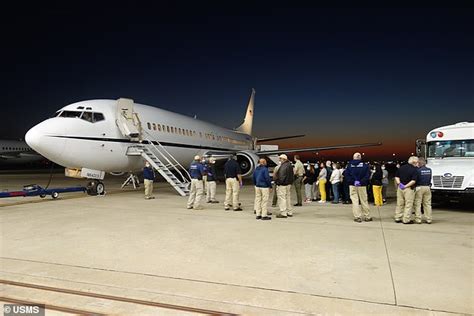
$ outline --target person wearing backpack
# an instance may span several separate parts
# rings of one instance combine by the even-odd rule
[[[275,217],[279,218],[283,218],[292,217],[293,213],[291,209],[291,188],[294,181],[294,171],[292,165],[288,159],[287,155],[283,154],[278,157],[281,163],[279,167],[276,175],[276,179],[278,202],[280,213]]]

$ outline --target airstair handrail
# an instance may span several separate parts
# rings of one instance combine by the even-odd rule
[[[188,182],[191,177],[187,169],[182,166],[166,149],[160,142],[156,140],[154,141],[153,140],[151,136],[146,130],[142,130],[146,136],[147,136],[145,140],[147,140],[149,144],[151,144],[155,151],[159,153],[169,164],[175,170],[179,173],[183,180],[183,181]],[[183,176],[182,170],[186,173],[187,177]],[[160,149],[158,149],[154,143],[155,142],[156,142]],[[173,160],[171,162],[169,158]],[[177,168],[177,166],[181,168],[182,169]],[[163,153],[163,152],[167,154],[163,154]],[[166,155],[170,157],[168,158]]]

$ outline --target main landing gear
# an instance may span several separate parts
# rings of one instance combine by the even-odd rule
[[[94,195],[92,196],[101,195],[105,195],[105,187],[104,183],[98,180],[91,180],[87,185],[86,190],[89,195]]]

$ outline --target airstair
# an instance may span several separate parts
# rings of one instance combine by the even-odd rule
[[[188,195],[190,187],[190,176],[187,170],[157,141],[152,138],[141,126],[141,122],[137,114],[133,109],[133,100],[121,98],[117,100],[117,119],[116,123],[123,135],[136,143],[128,147],[126,153],[127,156],[140,156],[150,163],[153,168],[160,173],[163,178],[182,196]],[[135,179],[132,174],[126,182],[131,182],[135,185]]]

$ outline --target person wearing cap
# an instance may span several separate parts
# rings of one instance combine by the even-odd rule
[[[236,162],[237,157],[233,156],[226,162],[224,166],[224,170],[226,181],[226,193],[224,205],[226,211],[230,210],[231,205],[234,211],[242,211],[239,200],[239,194],[240,188],[243,184],[242,180],[241,169],[237,161]]]
[[[411,156],[408,161],[408,163],[400,167],[397,171],[395,175],[395,181],[398,187],[397,190],[397,204],[395,212],[395,217],[394,219],[396,223],[411,224],[413,223],[411,216],[414,204],[415,192],[415,187],[418,175],[418,171],[417,167],[418,161],[418,157],[414,156]]]
[[[192,209],[197,210],[203,209],[200,204],[203,194],[203,181],[202,179],[204,174],[204,170],[203,166],[200,161],[200,156],[196,155],[193,162],[191,164],[189,169],[189,173],[191,177],[191,186],[187,206],[188,209]]]
[[[294,164],[294,174],[295,178],[293,184],[295,188],[297,200],[297,203],[293,205],[295,206],[302,206],[302,192],[303,178],[305,174],[304,166],[300,159],[299,155],[295,155],[294,158],[295,163]]]
[[[345,172],[345,176],[349,185],[350,197],[352,204],[352,208],[355,222],[362,222],[362,216],[361,207],[364,214],[364,221],[368,222],[372,220],[369,207],[367,193],[367,186],[369,182],[370,174],[369,166],[361,160],[363,156],[357,152],[353,156],[353,160],[350,161]]]
[[[203,169],[204,171],[202,179],[203,181],[203,192],[206,192],[207,188],[207,175],[209,164],[209,160],[204,157],[202,157],[201,160],[201,164],[203,165]]]
[[[423,158],[418,158],[418,173],[416,182],[415,197],[414,203],[415,211],[415,222],[420,225],[422,222],[421,206],[423,205],[423,209],[425,218],[427,224],[432,224],[432,207],[431,202],[432,198],[431,189],[431,184],[432,172],[431,168],[426,167],[426,160]]]
[[[145,199],[154,199],[153,192],[153,183],[155,178],[155,174],[153,169],[148,161],[145,162],[145,166],[143,169],[144,184],[145,190]]]
[[[216,159],[211,157],[208,162],[206,169],[207,176],[206,195],[206,199],[207,203],[220,203],[215,199],[216,191],[216,183],[217,179],[215,165],[215,160]]]
[[[256,219],[267,220],[271,220],[271,217],[268,216],[267,207],[270,192],[272,185],[272,181],[270,177],[268,169],[266,160],[263,158],[261,158],[257,167],[253,174],[253,180],[255,187],[255,197],[254,208],[256,212]]]
[[[283,154],[278,157],[281,163],[275,176],[275,182],[277,186],[278,206],[279,204],[280,213],[275,217],[279,218],[283,218],[292,217],[293,213],[291,209],[291,187],[293,183],[294,179],[294,172],[293,168],[291,164],[288,160],[287,155]]]

